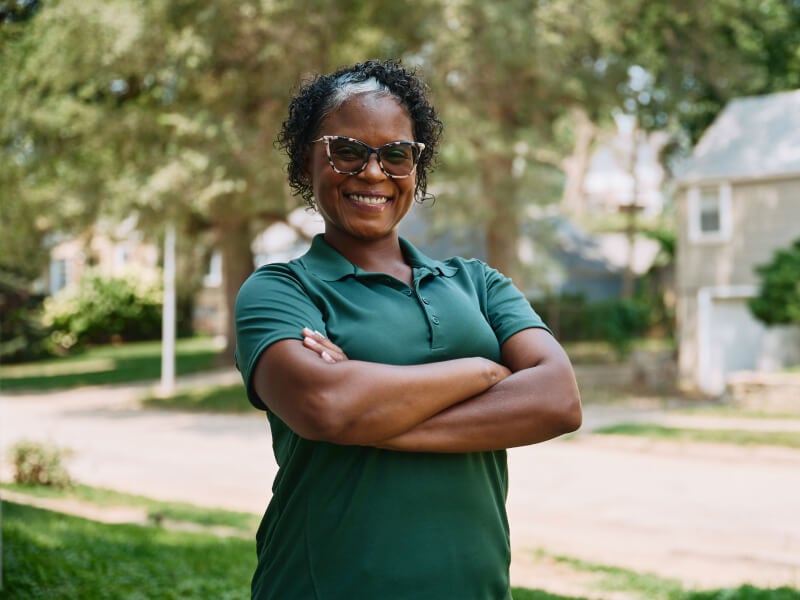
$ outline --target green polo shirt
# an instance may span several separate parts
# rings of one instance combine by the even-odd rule
[[[510,598],[509,583],[510,545],[506,512],[507,464],[505,451],[454,454],[408,453],[311,441],[297,435],[275,415],[268,412],[278,470],[271,500],[257,534],[258,566],[252,582],[253,597],[262,600],[443,600],[501,600]],[[352,359],[391,364],[418,364],[479,355],[499,362],[501,344],[518,330],[545,325],[510,280],[480,261],[454,258],[442,262],[431,260],[401,238],[402,251],[413,272],[413,287],[386,274],[366,272],[349,262],[317,235],[308,253],[296,260],[261,267],[244,283],[236,302],[237,359],[251,403],[264,410],[250,380],[259,356],[270,344],[283,339],[300,339],[303,326],[322,331]]]

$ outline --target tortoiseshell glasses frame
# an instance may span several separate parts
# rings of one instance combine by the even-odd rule
[[[365,170],[368,164],[370,156],[375,153],[382,172],[390,178],[398,179],[407,178],[414,174],[421,155],[425,147],[425,143],[403,140],[390,142],[377,148],[371,146],[357,139],[346,136],[326,135],[312,141],[311,143],[324,142],[329,163],[336,173],[347,175],[355,175]]]

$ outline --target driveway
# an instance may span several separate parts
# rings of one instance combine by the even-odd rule
[[[569,438],[509,451],[510,485],[508,504],[514,552],[513,583],[538,588],[558,574],[543,571],[531,558],[538,547],[551,554],[650,572],[702,588],[752,583],[763,586],[800,585],[800,450],[669,443],[588,434],[597,425],[636,419],[688,424],[684,420],[663,412],[591,406],[586,407],[583,432]],[[0,396],[0,450],[23,438],[48,441],[75,451],[68,464],[72,476],[84,483],[164,499],[259,513],[265,508],[276,469],[265,418],[259,413],[243,416],[175,413],[140,409],[136,403],[148,386],[86,388],[62,393]],[[12,476],[5,460],[0,475],[4,481]],[[747,421],[735,426],[765,426],[763,421]],[[797,422],[780,421],[783,428],[800,426]]]

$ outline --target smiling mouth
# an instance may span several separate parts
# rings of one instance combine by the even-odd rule
[[[358,203],[372,205],[379,205],[384,204],[390,201],[390,198],[383,196],[368,196],[357,194],[348,194],[347,197],[351,200]]]

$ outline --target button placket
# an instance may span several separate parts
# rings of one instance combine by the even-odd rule
[[[438,349],[441,345],[440,318],[434,311],[435,310],[430,296],[423,294],[420,289],[420,281],[415,281],[414,290],[416,298],[420,306],[427,317],[429,329],[431,337],[431,349]]]

